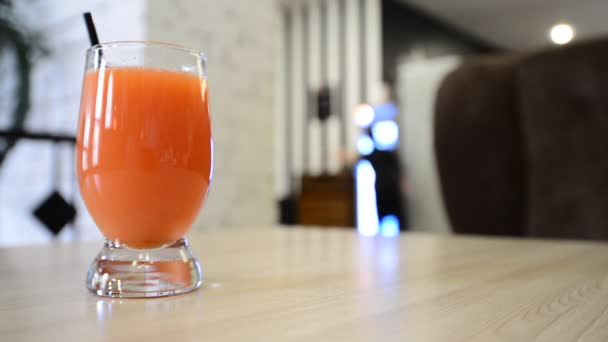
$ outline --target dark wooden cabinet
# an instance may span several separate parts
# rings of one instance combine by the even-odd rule
[[[337,175],[303,176],[301,190],[297,203],[298,213],[298,224],[305,225],[345,227],[355,227],[355,193],[354,178],[351,171],[346,171]]]

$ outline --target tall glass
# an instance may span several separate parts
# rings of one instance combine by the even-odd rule
[[[199,263],[192,253],[185,236],[196,217],[207,194],[212,174],[212,140],[208,104],[208,91],[205,73],[205,58],[202,53],[176,45],[148,42],[115,42],[96,45],[87,51],[76,148],[76,169],[81,193],[91,215],[107,240],[88,270],[86,284],[90,290],[101,296],[126,297],[153,297],[177,294],[194,290],[201,285],[202,275]]]

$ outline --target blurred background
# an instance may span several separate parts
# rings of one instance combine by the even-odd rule
[[[302,225],[352,228],[364,235],[393,237],[406,230],[551,237],[605,238],[608,222],[608,157],[604,150],[608,137],[608,105],[603,94],[608,85],[608,74],[603,57],[608,55],[608,24],[601,15],[608,10],[608,2],[597,0],[572,1],[390,0],[175,0],[87,1],[0,0],[0,231],[0,245],[101,238],[81,200],[75,178],[73,148],[86,50],[89,44],[81,13],[92,12],[101,41],[147,40],[171,42],[202,50],[207,54],[215,154],[213,187],[193,230],[197,231],[238,226]]]

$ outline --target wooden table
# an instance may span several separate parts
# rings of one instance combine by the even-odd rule
[[[233,229],[192,237],[192,244],[203,265],[206,277],[203,289],[186,295],[150,300],[127,300],[100,298],[86,291],[83,282],[86,267],[99,247],[99,243],[58,244],[51,246],[0,249],[0,341],[93,341],[97,340],[170,341],[534,341],[608,341],[608,245],[594,243],[516,240],[407,234],[395,239],[363,238],[348,230],[284,229]]]

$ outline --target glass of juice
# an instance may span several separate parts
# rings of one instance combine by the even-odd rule
[[[185,235],[193,223],[206,197],[212,176],[213,151],[204,54],[188,48],[170,44],[150,42],[113,42],[96,45],[87,51],[76,146],[76,170],[81,193],[89,212],[106,239],[105,244],[89,268],[86,280],[87,288],[101,296],[124,297],[153,297],[171,295],[192,291],[201,285],[202,275],[200,264],[191,251]]]

